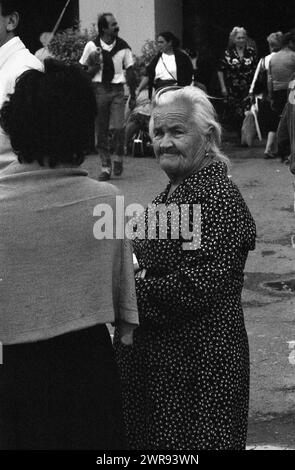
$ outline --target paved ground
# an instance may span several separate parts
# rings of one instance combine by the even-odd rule
[[[268,444],[268,449],[276,447],[285,448],[295,448],[295,256],[295,224],[293,183],[294,179],[286,167],[277,160],[263,160],[263,147],[259,145],[251,149],[237,148],[229,142],[223,145],[232,162],[231,177],[238,185],[257,223],[258,236],[256,250],[250,254],[246,268],[243,298],[245,318],[249,338],[251,354],[251,392],[248,443],[250,449],[259,449]],[[167,178],[158,167],[156,161],[150,158],[134,159],[128,157],[125,161],[124,174],[119,178],[115,178],[111,181],[124,191],[126,203],[136,202],[145,205],[167,184]],[[92,177],[97,178],[99,171],[99,164],[96,156],[90,156],[84,164]],[[285,281],[291,280],[290,284],[284,283],[281,291],[267,288],[266,282]],[[290,239],[294,234],[294,248]]]

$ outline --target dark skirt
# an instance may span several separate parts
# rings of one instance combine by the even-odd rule
[[[273,92],[272,99],[272,108],[275,113],[280,117],[282,113],[284,108],[287,101],[288,94],[288,90],[287,89],[285,90],[278,90]]]
[[[269,100],[265,99],[258,99],[258,119],[261,131],[263,134],[267,134],[269,132],[276,132],[279,124],[280,116],[271,108],[271,104]]]
[[[133,347],[122,345],[116,332],[114,342],[120,371],[123,390],[123,407],[126,425],[128,443],[131,450],[168,450],[172,451],[199,450],[245,450],[247,433],[249,389],[249,352],[247,335],[242,321],[235,321],[236,312],[232,308],[227,310],[226,320],[214,322],[203,315],[201,319],[163,326],[157,325],[142,325],[134,331],[134,342]],[[216,333],[221,324],[220,332]]]
[[[3,346],[3,365],[0,365],[0,449],[12,450],[17,449],[94,449],[99,450],[126,449],[122,422],[120,389],[116,363],[109,333],[105,325],[98,325],[93,327],[66,334],[47,340],[15,345]]]

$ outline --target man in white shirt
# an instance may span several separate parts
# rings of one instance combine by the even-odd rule
[[[28,50],[17,35],[17,30],[19,23],[20,16],[21,0],[0,0],[0,108],[14,90],[16,79],[25,71],[32,68],[40,70],[43,70],[43,66],[39,60],[32,54]],[[13,152],[11,147],[10,140],[0,126],[0,169],[6,166],[13,161],[16,160],[16,156]]]
[[[124,118],[125,106],[124,85],[126,81],[130,91],[130,96],[129,105],[132,110],[135,105],[135,94],[136,82],[133,67],[134,63],[132,53],[128,44],[122,39],[118,37],[119,28],[116,20],[111,13],[104,13],[98,17],[98,35],[96,39],[87,43],[81,56],[80,63],[87,68],[92,80],[95,93],[98,110],[96,125],[96,130],[97,148],[101,158],[102,164],[102,171],[99,177],[99,181],[106,181],[110,179],[112,171],[112,166],[109,145],[109,136],[110,128],[112,128],[114,133],[114,174],[117,176],[121,175],[123,168],[124,140]],[[124,71],[126,69],[126,79]]]

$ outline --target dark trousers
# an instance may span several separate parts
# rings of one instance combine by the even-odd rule
[[[0,365],[0,449],[12,450],[17,449],[97,449],[105,450],[126,448],[122,422],[120,385],[112,345],[106,325],[99,325],[44,341],[15,345],[3,346],[3,365]]]
[[[96,131],[97,145],[98,151],[100,155],[103,168],[111,169],[110,144],[109,139],[111,129],[113,134],[113,151],[116,161],[122,161],[124,153],[124,125],[125,103],[124,88],[122,84],[118,84],[102,85],[104,84],[94,82],[93,86],[95,94],[97,106]]]
[[[287,101],[288,94],[288,90],[287,89],[285,90],[281,90],[273,91],[272,98],[272,107],[273,111],[277,114],[278,118],[278,122],[279,124],[279,120],[284,108]]]

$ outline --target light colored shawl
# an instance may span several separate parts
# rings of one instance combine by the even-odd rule
[[[110,205],[115,212],[117,189],[108,183],[100,183],[87,177],[87,172],[78,168],[68,168],[50,169],[41,167],[36,164],[22,165],[17,162],[10,165],[0,173],[0,341],[4,344],[28,342],[44,339],[97,324],[111,322],[119,318],[134,324],[138,324],[131,246],[126,240],[98,240],[94,238],[93,229],[96,219],[93,215],[95,206],[102,203]]]

